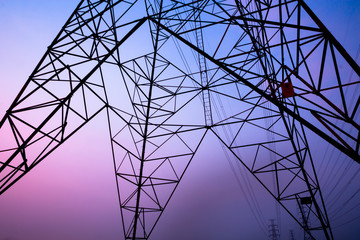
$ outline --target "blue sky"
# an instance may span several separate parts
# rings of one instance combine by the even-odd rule
[[[90,123],[62,147],[62,151],[57,151],[8,191],[0,197],[0,240],[65,239],[119,239],[121,235],[119,227],[120,220],[109,146],[107,135],[100,132],[97,128],[104,116]],[[202,158],[193,162],[184,179],[153,234],[153,239],[187,239],[191,240],[204,239],[267,239],[261,232],[235,182],[229,167],[218,159],[222,158],[221,150],[208,153],[207,149],[212,146],[211,142],[199,149]],[[69,0],[54,1],[44,0],[0,0],[0,31],[2,32],[0,42],[0,84],[0,116],[5,111],[53,39],[77,4],[77,1]],[[355,0],[342,1],[328,0],[319,0],[315,1],[306,1],[328,28],[350,53],[354,57],[360,45],[360,2]],[[347,236],[343,239],[357,239],[360,232],[355,228],[357,221],[346,229],[340,228],[335,236]],[[270,199],[259,189],[259,202],[266,202]],[[273,211],[270,206],[264,208],[265,215],[270,216]],[[283,239],[287,239],[288,229],[293,228],[286,224],[286,216],[283,225],[287,227]],[[293,230],[298,231],[294,224]],[[75,149],[72,143],[77,143]],[[93,147],[95,142],[97,147]]]

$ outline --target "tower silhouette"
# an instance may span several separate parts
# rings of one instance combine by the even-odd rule
[[[272,240],[278,240],[280,239],[280,235],[279,231],[278,226],[275,222],[275,219],[270,219],[269,230],[269,239]]]
[[[303,1],[262,1],[258,0],[188,1],[146,0],[142,1],[82,0],[52,43],[0,122],[2,140],[6,138],[0,150],[0,193],[4,192],[102,111],[106,113],[122,218],[122,226],[125,239],[148,239],[156,224],[206,135],[213,134],[246,168],[313,239],[320,233],[327,239],[333,239],[332,233],[305,132],[310,130],[355,161],[359,163],[359,94],[356,90],[359,82],[346,78],[345,69],[360,77],[360,68]],[[298,208],[307,213],[298,218]],[[272,185],[271,179],[275,179],[275,189]]]

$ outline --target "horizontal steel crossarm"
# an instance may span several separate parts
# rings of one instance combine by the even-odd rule
[[[307,6],[305,6],[310,16],[318,26],[318,28],[292,24],[281,22],[269,21],[271,20],[244,17],[258,12],[242,13],[242,16],[228,16],[232,19],[239,19],[248,22],[255,22],[260,24],[252,27],[261,27],[262,31],[266,32],[264,28],[267,25],[279,26],[279,31],[282,31],[284,27],[297,29],[298,31],[302,30],[306,30],[314,32],[312,35],[303,37],[297,36],[299,38],[292,40],[284,40],[280,43],[276,43],[269,44],[269,41],[266,41],[266,46],[262,43],[258,41],[256,37],[252,37],[256,51],[265,51],[271,58],[271,59],[289,71],[288,75],[282,82],[290,81],[290,76],[293,75],[297,77],[308,89],[300,89],[305,93],[297,93],[296,96],[300,96],[305,101],[309,101],[302,95],[313,94],[316,96],[321,98],[331,109],[327,109],[313,102],[310,102],[318,108],[323,110],[322,115],[332,115],[333,118],[337,118],[344,122],[350,123],[355,129],[360,130],[360,126],[353,119],[360,102],[360,97],[358,100],[354,111],[351,117],[346,114],[322,94],[322,92],[333,89],[357,84],[360,82],[358,81],[345,84],[340,84],[337,86],[325,88],[317,89],[301,77],[297,72],[302,64],[306,64],[306,60],[321,43],[325,40],[325,46],[329,43],[333,44],[339,52],[356,73],[360,76],[359,66],[355,62],[336,39],[331,34],[316,16],[311,11]],[[306,40],[310,41],[319,40],[319,42],[313,50],[307,55],[306,55],[302,61],[298,63],[298,66],[293,69],[284,64],[271,54],[270,49],[291,43],[302,41]],[[248,29],[247,32],[251,37],[253,35]],[[236,57],[243,54],[237,54],[229,57]],[[297,106],[300,108],[310,110],[303,106]],[[280,84],[273,90],[279,90]],[[271,8],[265,8],[261,11],[269,10]],[[220,60],[225,60],[229,58],[221,58]],[[291,105],[293,103],[288,102],[287,105]],[[338,140],[343,143],[344,139]],[[298,89],[298,86],[294,86],[295,89]],[[291,2],[287,2],[282,4],[287,4]],[[296,8],[300,8],[299,4]],[[337,139],[339,137],[334,134]],[[352,140],[356,142],[356,138]],[[236,23],[240,26],[242,24]],[[271,26],[266,27],[272,28]]]
[[[37,159],[30,165],[28,167],[25,171],[20,168],[26,163],[24,162],[17,167],[12,166],[8,164],[8,165],[5,166],[3,162],[0,162],[3,166],[12,168],[14,169],[1,180],[5,180],[5,182],[0,185],[0,195],[6,191],[7,190],[33,168],[36,166],[44,159],[55,150],[63,143],[71,137],[81,128],[90,121],[96,116],[103,110],[105,109],[105,106],[101,108],[75,129],[67,136],[60,141],[47,152],[42,156],[41,156],[49,147],[54,141],[58,141],[56,139],[45,135],[38,139],[34,140],[34,141],[29,143],[27,146],[29,146],[35,142],[41,140],[39,139],[47,137],[51,138],[51,140],[40,154],[41,157]],[[18,176],[15,179],[11,180],[15,174],[20,171],[23,172]],[[16,150],[22,150],[21,146]],[[12,149],[8,149],[11,150],[15,150],[14,148]],[[58,129],[57,127],[54,131]],[[61,132],[57,133],[60,134]],[[8,176],[13,175],[10,177]]]
[[[104,58],[99,61],[96,65],[80,82],[65,98],[61,99],[59,104],[57,106],[48,116],[21,145],[17,149],[9,158],[0,168],[0,173],[7,166],[10,164],[10,163],[21,150],[21,149],[25,148],[36,134],[41,131],[41,130],[50,119],[60,110],[73,95],[76,91],[80,89],[99,67],[125,42],[146,20],[148,18],[139,19],[138,23],[119,41],[117,43],[108,53]],[[4,116],[3,123],[9,117],[11,112],[9,111],[5,117]],[[13,105],[17,102],[15,101]]]
[[[60,42],[67,37],[81,28],[89,22],[93,20],[95,18],[102,15],[104,13],[112,8],[121,2],[120,0],[107,7],[102,11],[97,14],[90,19],[85,20],[84,22],[80,24],[76,22],[77,27],[68,32],[66,32],[66,30],[74,20],[74,15],[75,17],[76,13],[80,11],[82,5],[85,0],[81,0],[81,1],[77,6],[75,10],[71,15],[65,24],[59,32],[53,41],[50,45],[45,53],[26,82],[14,100],[10,107],[5,114],[0,122],[0,128],[5,122],[9,115],[12,111],[12,109],[16,107],[18,101],[25,90],[32,80],[32,77],[35,76],[38,71],[41,70],[40,68],[45,59],[51,52],[55,45]],[[102,61],[102,62],[106,62],[105,61],[108,57],[108,56]],[[67,33],[63,36],[61,35],[65,32]],[[77,19],[76,17],[75,20]]]
[[[314,13],[307,5],[304,1],[305,0],[298,0],[299,3],[312,19],[319,27],[326,36],[328,37],[331,42],[336,48],[348,63],[356,73],[360,78],[360,67],[348,53],[344,48],[330,32],[320,20]]]
[[[349,149],[335,140],[327,134],[319,129],[311,123],[290,109],[285,106],[277,99],[269,95],[256,86],[251,83],[230,69],[227,65],[216,59],[200,49],[199,49],[194,45],[181,36],[162,24],[156,21],[155,19],[149,18],[152,22],[159,25],[163,29],[182,42],[197,52],[201,54],[207,58],[207,59],[215,64],[235,78],[244,84],[249,87],[255,92],[269,101],[279,108],[280,110],[285,112],[301,123],[308,128],[335,147],[351,158],[358,163],[360,163],[360,157],[358,153],[353,149]]]

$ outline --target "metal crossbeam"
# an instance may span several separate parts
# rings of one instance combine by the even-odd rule
[[[360,77],[360,68],[310,9],[303,0],[278,1],[238,0],[225,1],[207,0],[202,1],[134,0],[82,0],[58,34],[0,122],[0,133],[11,134],[7,147],[0,146],[0,194],[4,192],[102,111],[106,112],[120,205],[124,239],[148,239],[200,146],[207,134],[214,134],[223,145],[274,198],[304,230],[308,236],[314,239],[321,235],[327,239],[334,239],[306,134],[308,129],[360,164],[360,115],[359,111],[360,97],[356,90],[360,83],[357,79],[347,80],[339,64]],[[270,175],[274,181],[274,187],[266,178]],[[141,39],[141,45],[132,44]],[[315,66],[312,61],[320,63]]]

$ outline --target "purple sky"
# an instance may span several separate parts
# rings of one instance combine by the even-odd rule
[[[79,239],[93,240],[98,239],[121,239],[120,220],[108,135],[97,127],[104,122],[105,114],[102,115],[86,126],[69,141],[4,194],[0,198],[0,240]],[[153,234],[152,239],[176,239],[196,240],[205,239],[209,240],[222,239],[267,239],[253,217],[229,167],[228,163],[223,161],[223,153],[217,142],[210,137],[206,143],[199,150],[198,156],[189,169]],[[0,117],[4,113],[56,34],[60,29],[77,4],[74,0],[49,1],[45,0],[0,0],[0,29],[1,33],[0,44]],[[350,53],[354,57],[359,46],[360,32],[360,5],[358,0],[337,1],[333,0],[307,1],[313,10]],[[274,218],[273,202],[261,188],[254,182],[254,188],[266,219]],[[360,231],[357,227],[360,220],[350,223],[348,228],[339,227],[334,234],[338,239],[359,239]],[[289,230],[293,228],[299,240],[301,232],[293,222],[285,216],[282,218],[283,230],[283,240],[289,239]],[[353,216],[360,216],[358,209]]]

